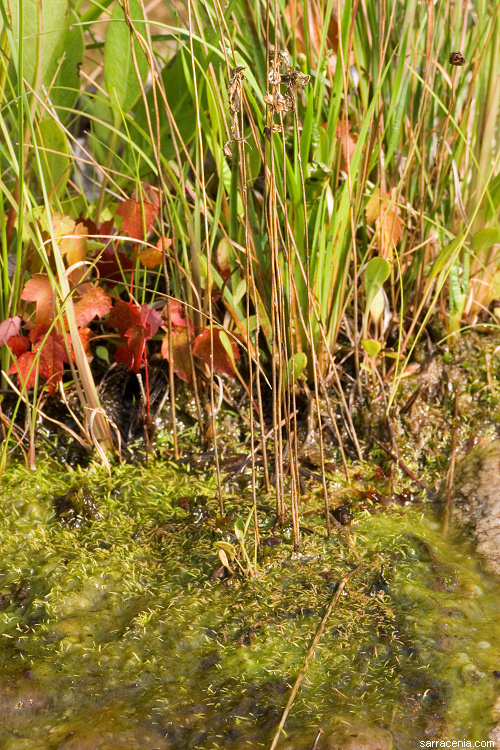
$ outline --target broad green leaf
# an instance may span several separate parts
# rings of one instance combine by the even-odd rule
[[[109,353],[108,349],[104,346],[97,346],[96,349],[96,354],[99,358],[104,360],[108,365],[110,364]]]
[[[494,245],[500,243],[500,230],[496,228],[486,228],[475,233],[472,238],[472,246],[476,255],[482,253],[489,251]]]
[[[104,63],[105,81],[111,104],[115,107],[114,114],[115,124],[121,120],[121,112],[127,115],[141,95],[141,86],[137,75],[132,52],[132,42],[134,46],[135,55],[141,81],[145,81],[148,71],[148,62],[138,42],[126,22],[123,8],[116,2],[107,32],[104,53]],[[134,27],[138,33],[144,36],[145,27],[141,5],[138,0],[129,0],[130,17]]]
[[[67,0],[7,0],[7,5],[12,27],[13,36],[16,48],[15,66],[18,70],[20,44],[22,44],[22,56],[23,62],[22,73],[28,84],[38,90],[41,83],[47,83],[46,77],[55,51],[66,32]],[[21,34],[19,28],[20,10],[22,15],[21,24]]]
[[[385,258],[375,257],[370,260],[367,265],[365,271],[366,306],[369,310],[373,300],[379,291],[383,284],[390,277],[390,264]]]
[[[44,184],[49,196],[54,193],[59,196],[63,193],[70,175],[72,162],[70,149],[66,135],[64,131],[57,121],[51,118],[46,118],[40,122],[36,132],[36,137],[41,168],[40,174],[37,160],[34,160],[35,172],[40,185]]]
[[[61,35],[47,71],[44,82],[49,89],[50,99],[53,106],[57,108],[59,119],[63,122],[72,114],[70,110],[74,107],[80,93],[81,80],[79,73],[79,68],[84,59],[85,47],[83,29],[82,25],[78,23],[78,17],[74,11],[70,11],[64,31]]]
[[[361,343],[364,349],[370,357],[374,357],[378,355],[382,348],[380,342],[374,340],[368,339],[361,339]]]

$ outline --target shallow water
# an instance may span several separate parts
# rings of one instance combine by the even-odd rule
[[[227,499],[226,518],[219,518],[213,477],[192,474],[171,464],[158,462],[140,468],[116,467],[111,480],[99,466],[69,475],[46,462],[34,474],[12,464],[2,481],[0,592],[0,747],[10,750],[107,750],[269,747],[290,691],[338,581],[363,561],[364,568],[349,584],[328,621],[300,691],[292,707],[279,748],[310,750],[319,727],[324,731],[317,750],[344,742],[346,727],[367,731],[382,747],[410,748],[429,738],[485,740],[494,723],[490,712],[500,687],[495,671],[500,669],[500,589],[496,580],[484,572],[464,541],[449,543],[424,504],[408,509],[392,506],[354,511],[352,525],[335,529],[330,540],[325,535],[320,502],[313,492],[305,505],[302,553],[294,554],[290,529],[273,529],[272,500],[259,498],[259,515],[264,554],[256,577],[221,579],[215,542],[224,540],[238,548],[233,526],[237,518],[247,519],[248,503],[236,495]],[[63,501],[56,499],[79,485],[85,492]]]

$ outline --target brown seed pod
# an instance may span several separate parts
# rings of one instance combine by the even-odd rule
[[[459,51],[453,51],[455,52],[451,52],[449,57],[449,61],[451,65],[459,66],[463,66],[464,65],[466,61],[464,55]]]

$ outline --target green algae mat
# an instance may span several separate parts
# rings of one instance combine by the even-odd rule
[[[239,538],[251,508],[246,491],[228,492],[224,517],[219,517],[214,478],[164,461],[136,467],[116,467],[111,477],[99,466],[66,474],[48,461],[33,472],[13,463],[2,478],[0,530],[0,747],[6,750],[118,750],[183,748],[270,748],[294,684],[340,582],[355,571],[330,612],[276,747],[290,750],[357,747],[344,739],[349,732],[367,737],[368,748],[408,748],[430,739],[485,740],[494,723],[491,711],[500,687],[500,591],[497,582],[483,573],[464,542],[447,543],[424,500],[403,508],[394,503],[353,506],[350,524],[336,525],[328,539],[319,499],[311,492],[301,509],[303,519],[301,552],[294,551],[289,526],[276,527],[272,499],[259,497],[258,513],[261,547],[254,576],[247,573],[254,562],[250,531],[241,546]],[[233,575],[220,562],[225,556]]]

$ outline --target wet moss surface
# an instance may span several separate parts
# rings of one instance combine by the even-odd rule
[[[350,726],[372,734],[383,748],[413,746],[416,739],[485,739],[493,724],[491,708],[499,691],[500,591],[497,581],[482,570],[465,541],[447,543],[422,494],[404,508],[398,495],[381,505],[358,487],[359,503],[351,503],[348,522],[334,525],[331,538],[326,537],[320,498],[311,490],[302,506],[302,548],[294,553],[290,527],[274,527],[273,499],[260,496],[258,513],[262,546],[256,577],[245,577],[235,562],[233,577],[221,565],[216,544],[234,545],[240,564],[246,564],[233,529],[238,519],[246,520],[251,505],[242,494],[229,494],[223,518],[219,514],[214,477],[160,460],[141,467],[116,466],[110,479],[101,467],[66,473],[42,460],[35,473],[11,463],[2,481],[0,592],[0,746],[7,749],[82,750],[125,748],[248,748],[268,747],[322,617],[340,581],[362,562],[362,570],[350,581],[330,617],[285,726],[278,748],[310,749],[319,727],[324,733],[317,748],[334,748]],[[338,506],[345,501],[345,480],[333,473],[328,482]]]

